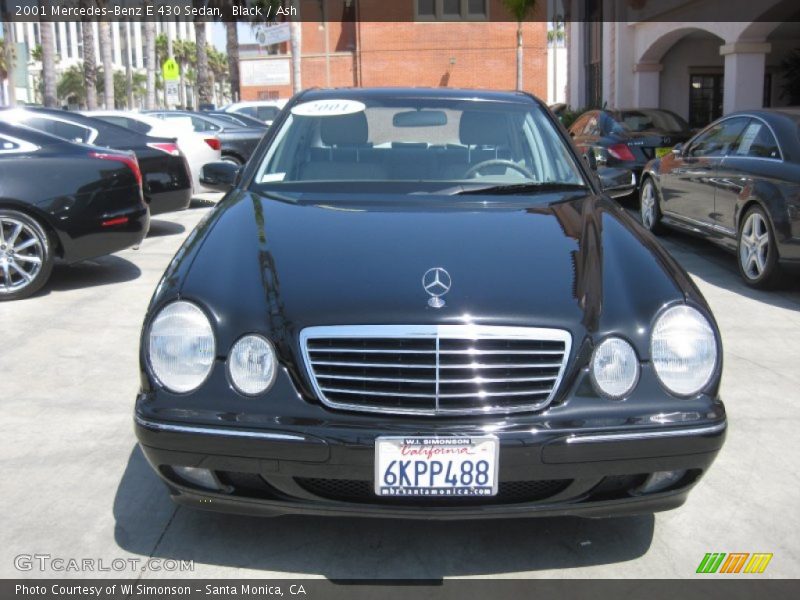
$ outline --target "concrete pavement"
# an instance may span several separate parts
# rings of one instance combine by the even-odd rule
[[[0,460],[5,517],[0,536],[0,577],[84,576],[80,573],[14,569],[16,555],[42,553],[64,558],[127,559],[194,559],[194,571],[169,575],[200,577],[265,577],[297,575],[336,578],[389,577],[691,577],[705,552],[771,552],[775,555],[764,576],[794,577],[800,557],[800,527],[797,429],[800,421],[800,285],[772,293],[750,291],[739,279],[733,257],[680,233],[666,236],[663,243],[692,274],[714,310],[722,332],[725,355],[722,393],[731,419],[728,440],[714,467],[681,509],[656,515],[593,521],[572,518],[456,523],[407,522],[289,517],[261,519],[203,513],[175,507],[137,449],[130,419],[137,386],[138,339],[143,315],[155,285],[177,247],[208,209],[204,207],[154,218],[151,234],[138,252],[131,250],[76,266],[56,268],[51,285],[34,299],[0,305],[3,417],[0,421]],[[162,577],[165,573],[120,571],[86,573],[90,576]]]

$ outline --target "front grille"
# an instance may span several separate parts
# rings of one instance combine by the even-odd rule
[[[325,499],[345,502],[428,507],[439,507],[520,503],[544,500],[561,492],[569,486],[572,480],[540,480],[499,482],[497,495],[488,497],[465,496],[461,497],[387,497],[375,495],[372,481],[337,479],[308,478],[295,478],[296,483],[308,492]]]
[[[311,382],[321,401],[330,407],[356,411],[424,415],[499,414],[536,410],[550,403],[562,378],[570,350],[570,334],[564,330],[535,328],[443,325],[439,326],[340,326],[307,328],[301,332],[301,347]]]

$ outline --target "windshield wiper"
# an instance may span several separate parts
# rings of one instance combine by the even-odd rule
[[[555,191],[577,191],[590,189],[586,185],[569,183],[555,182],[526,182],[528,183],[508,184],[496,184],[477,187],[473,187],[453,192],[453,195],[507,195],[533,193],[539,193]]]

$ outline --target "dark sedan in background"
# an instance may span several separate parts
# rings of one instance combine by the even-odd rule
[[[23,125],[74,142],[83,143],[135,153],[142,175],[144,197],[153,215],[187,208],[191,200],[192,186],[190,170],[174,139],[153,137],[77,113],[54,109],[30,108],[0,109],[0,120]]]
[[[745,282],[752,286],[766,288],[778,284],[784,267],[797,268],[800,264],[800,109],[774,109],[733,113],[713,123],[685,144],[676,146],[671,153],[648,164],[643,176],[640,198],[641,219],[645,227],[656,233],[663,224],[696,233],[736,253],[740,272]]]
[[[251,116],[239,113],[216,111],[210,111],[204,114],[244,127],[264,130],[264,131],[270,127],[263,121]]]
[[[639,185],[642,171],[647,162],[668,153],[675,144],[685,142],[691,135],[689,125],[679,116],[669,111],[660,109],[622,109],[618,110],[591,110],[579,116],[569,129],[570,135],[581,152],[592,157],[598,164],[628,169],[634,172]]]
[[[55,259],[73,262],[115,252],[140,243],[148,231],[149,213],[141,192],[141,173],[135,155],[71,142],[29,128],[0,122],[0,301],[24,298],[38,291],[47,282]]]
[[[197,113],[189,111],[148,111],[149,114],[161,119],[184,119],[189,118],[195,131],[203,133],[212,133],[220,140],[222,160],[240,166],[246,163],[265,133],[266,129],[243,126],[224,119],[217,118],[206,113]]]
[[[727,418],[719,397],[722,351],[718,330],[707,303],[684,270],[623,208],[607,197],[547,107],[528,94],[454,89],[360,89],[306,90],[290,102],[267,133],[268,139],[239,175],[234,165],[219,163],[206,169],[220,188],[236,185],[178,252],[158,286],[145,317],[141,342],[141,388],[135,407],[135,427],[143,452],[176,501],[196,508],[254,514],[309,513],[324,515],[453,519],[549,515],[604,516],[665,510],[679,506],[710,466],[723,443]]]

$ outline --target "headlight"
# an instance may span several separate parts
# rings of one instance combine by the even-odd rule
[[[173,392],[182,393],[192,391],[201,385],[208,375],[213,365],[215,354],[215,341],[210,322],[201,309],[191,303],[184,301],[178,301],[164,307],[151,324],[149,335],[149,363],[153,374],[162,386]]]
[[[606,339],[595,348],[592,358],[591,369],[592,378],[598,390],[605,395],[615,399],[627,396],[634,389],[639,377],[639,362],[633,347],[623,339],[612,337]]]
[[[248,395],[254,395],[266,391],[274,381],[277,369],[275,354],[271,343],[261,336],[255,335],[246,335],[237,341],[232,348],[228,361],[228,370],[232,384],[242,393]]]
[[[651,336],[651,357],[656,372],[660,380],[667,389],[677,395],[686,396],[695,394],[702,390],[709,382],[714,373],[717,360],[717,344],[713,328],[705,317],[696,309],[686,306],[676,306],[665,311],[657,320]]]

